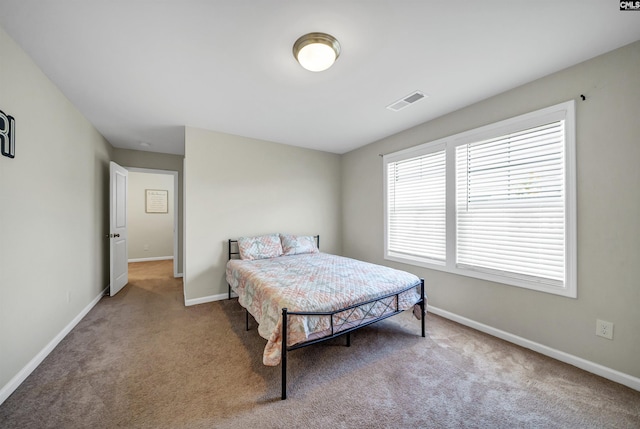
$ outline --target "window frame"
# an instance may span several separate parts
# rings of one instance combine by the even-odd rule
[[[577,208],[575,112],[575,102],[571,100],[484,126],[392,153],[383,156],[384,253],[384,259],[494,282],[558,295],[577,299]],[[485,272],[457,266],[456,217],[456,176],[455,151],[458,146],[501,136],[558,120],[564,120],[565,135],[564,140],[564,229],[564,277],[562,286],[555,286],[530,278]],[[444,264],[431,263],[423,258],[416,258],[397,256],[389,253],[389,238],[388,165],[394,162],[416,157],[435,151],[440,147],[445,147],[446,215],[446,258]]]

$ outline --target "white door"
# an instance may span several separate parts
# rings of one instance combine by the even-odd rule
[[[127,211],[126,207],[127,199],[127,191],[128,171],[114,162],[110,162],[110,232],[109,236],[110,244],[110,296],[114,296],[119,291],[128,283],[128,259],[127,236]]]

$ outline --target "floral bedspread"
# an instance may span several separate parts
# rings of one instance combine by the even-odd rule
[[[292,311],[320,312],[338,310],[407,288],[412,285],[419,285],[420,279],[412,274],[391,268],[325,253],[314,253],[255,260],[230,260],[227,265],[226,276],[228,282],[239,297],[239,302],[259,322],[258,333],[268,341],[263,354],[263,364],[270,366],[279,365],[281,354],[282,308]],[[289,315],[288,319],[287,344],[291,346],[311,338],[324,336],[331,332],[331,321],[329,316],[303,316]],[[396,297],[392,296],[380,302],[341,312],[333,316],[334,331],[359,319],[379,316],[396,310]],[[421,299],[415,287],[399,295],[398,306],[400,310],[409,309]]]

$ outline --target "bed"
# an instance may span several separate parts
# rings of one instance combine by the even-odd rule
[[[229,258],[226,269],[226,276],[229,287],[229,299],[233,290],[238,296],[239,304],[246,309],[246,328],[249,329],[249,313],[258,323],[258,332],[267,342],[263,354],[263,364],[270,366],[282,365],[282,399],[286,399],[286,366],[287,352],[344,335],[350,347],[350,332],[410,309],[420,319],[423,338],[425,334],[425,314],[426,302],[423,280],[410,273],[374,264],[320,252],[319,247],[319,236],[302,236],[278,234],[272,234],[256,237],[242,237],[228,242]]]

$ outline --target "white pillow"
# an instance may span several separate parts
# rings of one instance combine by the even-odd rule
[[[317,246],[315,237],[311,236],[301,236],[280,234],[280,238],[282,245],[283,255],[289,255],[313,253],[318,253],[319,251]]]
[[[278,234],[267,235],[252,237],[242,237],[238,238],[238,246],[240,258],[244,260],[251,260],[272,258],[280,256],[283,254],[282,244]]]

